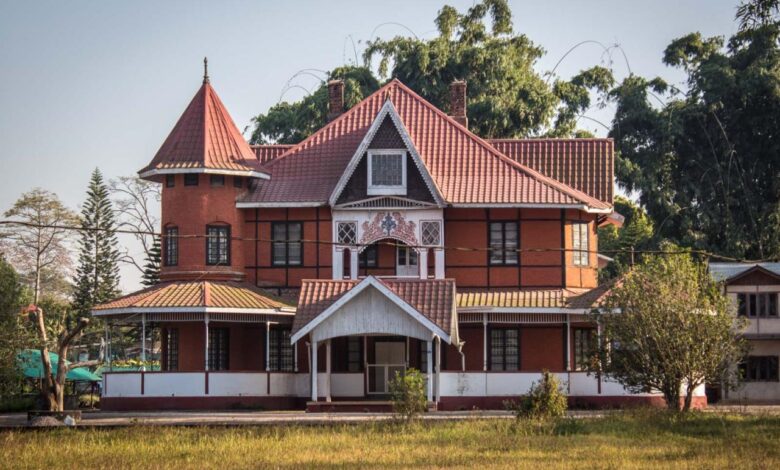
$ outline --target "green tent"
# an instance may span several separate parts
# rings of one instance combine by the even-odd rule
[[[17,362],[25,377],[38,379],[43,377],[44,373],[40,350],[32,349],[27,349],[17,354]],[[66,380],[96,382],[102,380],[96,375],[85,368],[76,368],[70,370],[66,376]],[[52,367],[52,374],[56,374],[59,358],[57,354],[49,352],[49,356]]]

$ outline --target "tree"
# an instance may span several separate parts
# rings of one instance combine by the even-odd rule
[[[621,196],[615,196],[614,210],[625,218],[623,226],[619,228],[613,225],[606,225],[598,228],[599,250],[614,260],[607,267],[599,272],[600,280],[604,282],[617,277],[637,261],[641,259],[641,254],[633,252],[657,248],[652,222],[645,211],[633,202]]]
[[[5,216],[15,222],[6,226],[2,233],[3,242],[3,250],[13,266],[27,278],[33,293],[33,302],[37,303],[44,294],[65,296],[61,286],[69,275],[72,264],[68,250],[68,245],[72,232],[69,228],[78,223],[78,216],[62,204],[54,193],[37,188],[24,194],[15,202],[13,207],[5,212]]]
[[[87,198],[82,209],[79,263],[76,279],[76,287],[73,300],[74,310],[81,315],[88,315],[93,305],[111,300],[118,295],[118,261],[119,255],[117,247],[116,229],[112,204],[108,196],[108,191],[100,172],[97,168],[93,171],[87,193]]]
[[[18,274],[8,262],[0,256],[0,397],[18,394],[22,380],[21,372],[18,367],[17,360],[17,354],[28,345],[29,338],[19,321],[18,314],[19,310],[27,298],[27,293]]]
[[[44,378],[41,382],[41,393],[50,411],[64,411],[64,392],[65,382],[68,371],[81,367],[91,367],[102,363],[102,359],[70,363],[66,360],[69,349],[72,343],[80,338],[84,329],[89,325],[90,319],[83,317],[78,319],[75,326],[71,328],[68,320],[69,316],[67,310],[63,309],[59,324],[61,325],[56,336],[56,347],[59,358],[56,374],[54,376],[49,352],[49,340],[44,312],[40,306],[31,305],[26,308],[28,319],[36,326]]]
[[[732,387],[737,380],[736,364],[746,353],[746,344],[740,333],[745,323],[737,319],[733,307],[714,280],[710,277],[705,264],[694,260],[689,254],[665,256],[646,256],[641,263],[626,273],[607,295],[599,313],[594,313],[594,320],[600,325],[603,339],[598,350],[602,372],[621,383],[632,392],[639,393],[656,390],[662,393],[668,408],[683,411],[690,410],[694,390],[707,381],[720,381],[724,387]]]
[[[141,283],[145,286],[153,286],[160,282],[161,250],[160,237],[155,237],[154,242],[147,256]]]
[[[449,85],[456,79],[468,81],[468,112],[471,128],[483,138],[524,137],[541,135],[566,136],[576,134],[576,121],[591,105],[591,91],[606,92],[614,85],[611,72],[603,67],[593,67],[566,81],[537,73],[534,67],[545,52],[524,35],[513,33],[511,11],[506,0],[483,0],[462,13],[450,6],[442,7],[435,20],[438,36],[429,40],[399,36],[388,40],[379,38],[369,41],[363,55],[365,66],[336,68],[328,77],[345,79],[345,99],[348,109],[376,89],[379,83],[371,71],[372,60],[379,59],[378,74],[383,79],[394,77],[399,79],[437,107],[445,110],[449,109]],[[271,108],[268,113],[256,117],[252,143],[297,143],[325,124],[328,110],[327,88],[324,82],[314,93],[297,103],[281,103]]]
[[[778,18],[778,1],[756,0],[741,5],[737,18],[741,28],[725,45],[722,37],[706,38],[696,32],[674,40],[664,51],[664,63],[687,73],[687,88],[684,92],[670,86],[660,78],[648,79],[631,75],[609,93],[616,104],[616,113],[610,134],[615,139],[617,179],[624,187],[640,194],[639,200],[653,221],[658,236],[679,244],[738,258],[780,258],[780,71],[780,22]]]
[[[159,184],[134,177],[120,177],[110,181],[109,188],[117,214],[117,229],[134,231],[133,237],[143,246],[144,260],[148,260],[155,245],[158,241],[153,234],[158,231],[159,223],[158,213],[161,196],[161,188]],[[137,260],[125,250],[120,257],[120,261],[130,264],[143,274],[146,270],[145,262]]]

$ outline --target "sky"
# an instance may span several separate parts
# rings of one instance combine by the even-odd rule
[[[22,193],[38,186],[54,192],[71,208],[78,210],[83,200],[91,171],[98,166],[107,179],[132,175],[149,162],[201,84],[203,56],[208,56],[211,81],[240,130],[251,126],[251,118],[284,99],[292,102],[318,86],[322,71],[359,60],[363,44],[371,38],[411,34],[425,39],[435,34],[434,17],[445,3],[465,12],[474,0],[226,1],[20,1],[0,0],[0,212],[5,212]],[[682,83],[684,75],[661,64],[662,52],[671,40],[697,30],[706,36],[729,36],[736,30],[733,18],[738,0],[568,0],[527,1],[511,0],[515,31],[526,35],[548,53],[536,64],[539,72],[551,71],[563,57],[554,73],[564,79],[595,64],[611,66],[618,80],[631,72],[643,76],[661,76],[674,83]],[[139,273],[129,266],[123,266],[121,287],[126,293],[138,287]],[[612,110],[592,108],[586,115],[608,125]],[[603,137],[607,129],[586,118],[579,126]],[[615,49],[611,64],[598,43],[605,45],[619,44],[625,57]],[[140,246],[125,237],[120,241],[133,255],[142,257]],[[571,47],[589,40],[568,54]],[[309,68],[311,74],[295,74]]]

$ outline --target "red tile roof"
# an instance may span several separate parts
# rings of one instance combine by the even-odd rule
[[[455,281],[451,279],[428,280],[414,279],[387,279],[373,278],[391,291],[417,311],[438,326],[445,332],[450,335],[453,341],[457,341],[457,326],[455,306]],[[308,324],[349,291],[360,283],[368,280],[359,281],[355,280],[303,280],[292,331],[293,335]]]
[[[260,164],[265,164],[278,157],[288,150],[293,147],[293,145],[283,144],[273,144],[271,145],[252,145],[251,147],[255,154]]]
[[[507,289],[462,289],[457,292],[457,305],[459,309],[467,308],[473,311],[483,307],[487,309],[494,308],[562,308],[585,309],[597,306],[612,285],[603,285],[593,289]]]
[[[522,164],[534,169],[547,176],[568,185],[602,201],[612,204],[613,200],[614,178],[614,144],[612,139],[490,139],[490,143],[503,154]]]
[[[98,313],[106,310],[140,308],[185,308],[202,307],[276,310],[289,306],[266,294],[256,287],[249,284],[230,282],[194,281],[177,281],[175,282],[165,282],[93,307],[93,312]]]
[[[418,153],[445,201],[451,204],[527,204],[587,206],[596,209],[609,210],[611,205],[546,176],[509,158],[432,105],[397,80],[394,80],[277,158],[262,166],[262,170],[271,174],[271,179],[262,182],[239,202],[250,203],[312,203],[325,204],[386,99],[392,102]]]
[[[209,83],[204,82],[151,162],[139,172],[142,176],[156,170],[161,173],[172,170],[194,169],[201,170],[205,169],[242,172],[257,171],[259,163],[255,153],[244,139],[221,101]]]

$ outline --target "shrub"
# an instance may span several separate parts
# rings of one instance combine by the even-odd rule
[[[396,372],[394,379],[390,383],[390,388],[393,405],[393,409],[396,414],[408,421],[412,420],[420,413],[424,412],[427,407],[427,398],[425,376],[419,371],[413,368],[408,370],[403,374]]]
[[[540,419],[555,418],[564,416],[568,407],[567,398],[557,377],[548,371],[544,371],[540,382],[534,382],[529,390],[528,395],[524,396],[519,403],[509,402],[504,404],[519,418],[525,417],[533,419]]]

